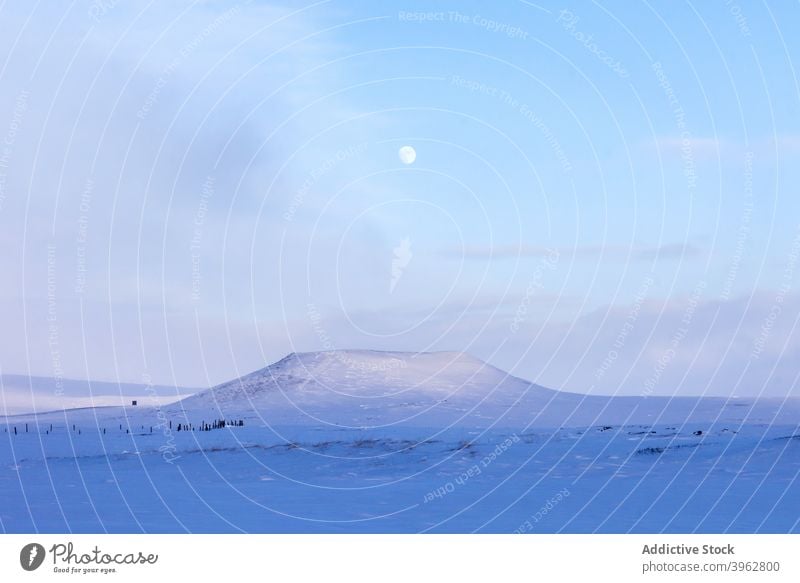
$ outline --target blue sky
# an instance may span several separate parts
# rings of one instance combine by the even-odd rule
[[[355,347],[394,350],[463,350],[549,387],[602,393],[796,395],[797,260],[800,225],[796,188],[800,153],[800,44],[793,32],[800,8],[790,3],[724,2],[705,3],[351,2],[286,3],[242,2],[115,3],[94,1],[59,5],[7,3],[0,8],[0,235],[3,245],[1,372],[138,382],[148,374],[156,382],[205,387],[232,378],[297,351]],[[405,144],[417,149],[415,164],[401,164],[396,151]]]

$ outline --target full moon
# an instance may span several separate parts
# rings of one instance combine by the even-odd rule
[[[415,162],[416,156],[416,152],[414,148],[410,146],[404,146],[399,149],[398,154],[400,161],[404,164],[409,165]]]

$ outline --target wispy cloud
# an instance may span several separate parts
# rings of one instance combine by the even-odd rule
[[[672,243],[653,247],[649,247],[643,248],[638,252],[637,259],[651,261],[649,260],[688,259],[703,256],[705,253],[705,249],[696,245],[688,243]]]
[[[758,136],[751,139],[749,143],[743,138],[717,137],[712,136],[684,138],[670,135],[658,136],[644,144],[645,148],[650,152],[682,156],[690,155],[699,160],[723,160],[733,156],[734,161],[738,164],[743,156],[749,152],[758,155],[770,156],[797,153],[800,149],[800,135],[788,133],[771,136]]]
[[[504,260],[520,258],[542,258],[556,254],[563,259],[572,260],[592,260],[603,259],[611,261],[638,261],[686,259],[702,256],[705,252],[704,248],[688,243],[669,243],[661,245],[650,245],[596,244],[553,247],[523,244],[517,245],[481,246],[467,246],[463,248],[449,248],[441,252],[443,256],[454,258],[461,258],[471,260]]]
[[[721,137],[698,137],[682,138],[678,136],[657,136],[650,146],[662,152],[684,154],[691,151],[692,156],[699,158],[715,158],[720,156],[725,152],[738,145]]]

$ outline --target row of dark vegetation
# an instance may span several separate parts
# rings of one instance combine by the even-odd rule
[[[236,427],[244,427],[244,420],[240,419],[236,420],[226,419],[218,419],[208,423],[203,420],[197,427],[191,423],[177,423],[176,428],[177,431],[210,431],[220,429]],[[15,426],[7,426],[4,433],[12,433],[16,435],[23,432],[22,429]],[[44,431],[45,435],[53,434],[53,425],[51,424]],[[79,435],[82,434],[82,430],[73,424],[71,430]],[[24,433],[29,433],[29,424],[25,422],[24,427]],[[126,434],[130,434],[131,428],[126,426],[125,430]],[[107,435],[107,429],[103,426],[102,431],[103,435]],[[173,430],[173,422],[169,420],[169,429]],[[153,433],[154,426],[149,426],[149,433]],[[141,425],[141,431],[145,432],[146,425]],[[124,425],[120,424],[118,429],[122,431]]]

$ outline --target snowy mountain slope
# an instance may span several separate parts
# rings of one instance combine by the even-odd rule
[[[512,376],[461,353],[418,354],[342,351],[291,355],[273,365],[165,407],[144,398],[137,406],[89,408],[0,417],[0,530],[9,532],[546,532],[800,532],[800,432],[797,400],[586,396],[549,390]],[[246,423],[200,431],[222,417]]]
[[[421,353],[358,351],[353,350],[292,354],[270,366],[183,400],[170,410],[196,415],[257,418],[269,425],[314,424],[357,428],[402,425],[433,427],[575,427],[637,423],[678,423],[690,420],[727,423],[755,422],[766,423],[793,423],[800,420],[800,402],[796,399],[755,400],[751,399],[588,396],[551,390],[512,376],[469,355],[455,352]]]
[[[520,397],[525,396],[528,407],[535,405],[539,409],[556,393],[513,377],[466,354],[449,352],[416,354],[412,353],[363,351],[333,351],[327,352],[292,354],[268,367],[181,401],[178,405],[188,411],[218,411],[221,416],[260,416],[269,424],[313,424],[355,427],[406,424],[436,426],[444,424],[489,425],[503,417]]]

